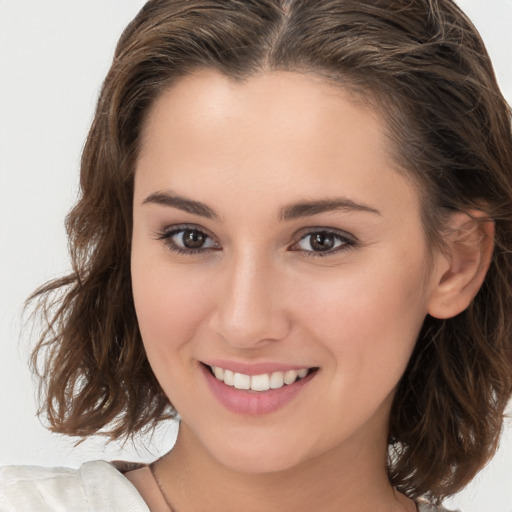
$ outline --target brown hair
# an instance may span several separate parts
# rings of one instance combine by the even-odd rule
[[[123,33],[99,99],[97,110],[83,153],[81,167],[81,198],[66,219],[74,271],[68,277],[50,282],[34,293],[48,324],[33,354],[33,363],[44,383],[44,408],[53,431],[82,436],[103,432],[115,439],[152,426],[175,413],[155,379],[145,355],[136,320],[130,284],[130,247],[134,164],[137,157],[144,120],[155,99],[176,80],[197,68],[210,68],[239,81],[261,70],[286,70],[315,73],[346,87],[377,108],[388,123],[390,144],[399,167],[415,178],[423,194],[423,221],[430,244],[442,245],[443,216],[449,211],[484,207],[496,225],[496,249],[484,284],[468,310],[446,321],[427,317],[410,362],[397,390],[390,421],[390,454],[388,469],[391,482],[410,497],[426,496],[436,502],[464,486],[495,452],[501,429],[504,409],[512,391],[512,146],[510,109],[499,92],[487,52],[475,28],[452,0],[150,0]]]

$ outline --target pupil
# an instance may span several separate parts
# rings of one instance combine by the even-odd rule
[[[311,246],[314,250],[319,251],[326,251],[331,249],[334,245],[334,239],[333,235],[326,233],[318,233],[311,237]]]
[[[204,245],[205,241],[205,234],[199,231],[195,230],[186,230],[183,235],[183,243],[187,248],[194,249],[200,248]]]

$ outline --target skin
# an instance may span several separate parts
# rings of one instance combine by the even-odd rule
[[[395,388],[406,367],[425,316],[433,310],[440,316],[453,314],[442,306],[453,261],[443,253],[429,258],[421,222],[419,194],[411,181],[398,171],[386,147],[385,127],[378,115],[341,90],[312,75],[287,72],[261,73],[239,83],[207,70],[182,79],[156,100],[147,121],[135,176],[132,263],[133,292],[140,329],[152,369],[181,418],[179,437],[173,451],[156,465],[165,493],[178,511],[246,511],[414,511],[416,505],[390,487],[386,474],[387,427]],[[312,380],[292,401],[273,413],[254,417],[231,413],[212,396],[198,362],[214,358],[246,362],[268,361],[320,368]],[[279,216],[287,206],[308,201],[323,201],[343,198],[365,208],[337,208],[284,220]],[[147,468],[128,475],[154,511],[168,510]],[[171,247],[183,246],[182,233],[164,237],[184,225],[208,234],[202,253],[176,253]],[[203,203],[217,215],[213,218],[150,200],[157,193]],[[311,249],[311,234],[324,230],[336,233],[334,249],[320,253]]]

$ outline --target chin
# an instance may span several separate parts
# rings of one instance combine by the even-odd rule
[[[219,463],[230,470],[242,473],[262,474],[286,471],[303,463],[308,457],[304,445],[304,440],[298,440],[295,436],[285,435],[265,429],[259,432],[252,429],[239,428],[221,434],[212,430],[203,438],[201,443],[215,463]]]
[[[262,474],[267,474],[286,471],[301,464],[301,460],[294,454],[286,453],[270,449],[265,452],[259,451],[257,453],[241,449],[241,450],[220,454],[212,454],[226,467],[231,470],[239,473]]]

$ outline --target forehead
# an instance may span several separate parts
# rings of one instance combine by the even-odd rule
[[[216,192],[224,194],[259,193],[260,197],[273,195],[278,202],[287,203],[305,196],[348,195],[366,195],[360,202],[367,202],[367,198],[381,202],[379,188],[384,182],[399,199],[402,190],[407,192],[411,208],[417,210],[418,202],[415,191],[411,191],[411,183],[399,172],[388,150],[385,125],[378,113],[353,95],[315,75],[290,72],[259,73],[243,81],[235,81],[214,72],[203,71],[183,78],[167,90],[154,102],[143,131],[142,144],[136,171],[136,187],[148,195],[158,190],[172,189],[184,194],[206,199]]]
[[[149,136],[156,142],[154,125],[165,126],[171,132],[173,128],[183,138],[190,131],[208,141],[216,135],[235,140],[263,128],[260,139],[268,144],[272,138],[276,140],[285,137],[291,140],[309,135],[308,131],[313,127],[320,128],[326,144],[334,137],[340,142],[353,143],[362,129],[371,135],[376,147],[385,142],[383,135],[385,124],[375,110],[362,101],[362,97],[329,82],[315,74],[280,71],[255,74],[243,80],[235,80],[215,72],[203,70],[181,78],[161,94],[152,105],[142,133],[142,152],[147,145]],[[340,120],[351,125],[349,131],[343,131]],[[325,137],[329,130],[333,137]],[[257,142],[256,138],[251,138],[251,143]],[[320,136],[314,142],[319,143]],[[296,123],[298,117],[302,122]]]

